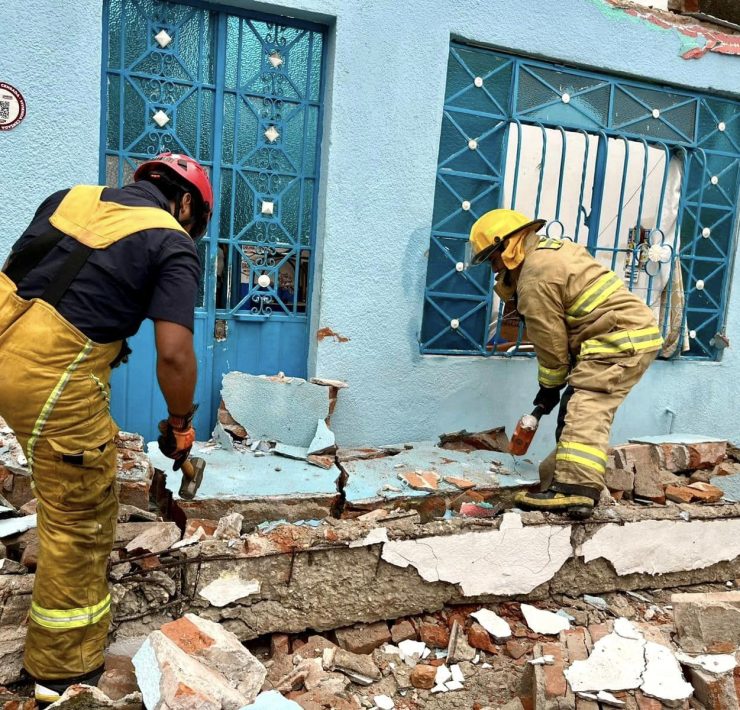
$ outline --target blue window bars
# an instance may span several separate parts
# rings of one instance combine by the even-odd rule
[[[583,243],[594,256],[618,274],[653,309],[666,342],[660,356],[717,359],[727,342],[724,332],[740,172],[740,102],[566,67],[452,42],[449,59],[421,337],[422,353],[513,356],[531,353],[524,328],[511,304],[500,304],[492,289],[492,277],[488,265],[464,269],[465,246],[472,223],[488,210],[504,206],[547,220],[546,235]]]

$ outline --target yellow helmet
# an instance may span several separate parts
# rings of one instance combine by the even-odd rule
[[[486,213],[475,222],[470,231],[469,244],[471,257],[469,264],[479,264],[487,260],[494,251],[502,246],[504,241],[523,229],[531,227],[539,229],[545,224],[546,220],[539,219],[531,220],[524,215],[516,211],[508,209],[495,209]]]

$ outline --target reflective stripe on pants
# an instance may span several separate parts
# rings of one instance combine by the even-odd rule
[[[34,678],[47,680],[62,679],[86,674],[101,666],[109,624],[111,602],[107,581],[108,560],[113,545],[118,505],[115,489],[116,465],[116,448],[113,440],[103,448],[83,453],[84,466],[62,461],[62,453],[54,448],[55,443],[42,437],[36,443],[33,478],[37,500],[39,552],[24,660],[25,667]]]

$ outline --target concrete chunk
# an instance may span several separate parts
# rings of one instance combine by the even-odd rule
[[[391,636],[386,622],[378,622],[371,624],[365,624],[342,628],[336,630],[337,641],[340,647],[351,652],[359,654],[367,654],[386,643],[391,642]]]
[[[688,674],[695,693],[696,699],[700,701],[704,707],[713,710],[739,710],[740,704],[734,678],[732,673],[717,675],[698,669],[690,668]]]
[[[255,376],[239,372],[230,372],[224,375],[221,392],[225,406],[233,418],[247,430],[253,440],[260,439],[280,442],[290,445],[308,447],[314,438],[317,420],[325,420],[329,415],[329,388],[308,382],[300,378]]]
[[[222,674],[207,667],[184,651],[161,631],[155,631],[149,636],[133,659],[137,679],[147,710],[191,710],[196,707],[200,710],[239,710],[251,700],[235,689]]]
[[[170,548],[174,543],[180,539],[180,531],[176,524],[172,522],[162,522],[148,525],[145,530],[126,545],[126,551],[130,554],[142,550],[153,553],[157,553],[162,552]]]
[[[267,672],[265,668],[239,641],[236,636],[221,625],[192,614],[186,614],[183,618],[162,626],[161,631],[164,635],[190,656],[197,659],[210,669],[218,672],[225,677],[228,683],[251,702],[256,698],[264,682]]]
[[[734,653],[740,644],[740,591],[702,594],[674,594],[671,599],[673,607],[674,620],[679,643],[684,651],[691,653]]]

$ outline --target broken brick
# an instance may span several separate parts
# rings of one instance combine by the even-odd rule
[[[359,654],[368,654],[382,645],[391,641],[391,636],[386,622],[378,622],[370,624],[365,624],[342,628],[336,630],[337,644],[344,649]]]
[[[410,487],[416,490],[429,491],[437,491],[439,482],[439,475],[432,471],[415,471],[411,472],[406,472],[399,474],[399,477]]]
[[[126,696],[139,690],[135,674],[132,669],[128,671],[117,669],[113,669],[104,671],[96,686],[112,700],[118,700]]]
[[[696,491],[688,486],[668,486],[665,490],[665,495],[668,500],[679,503],[689,503],[696,498]]]
[[[130,554],[134,554],[143,551],[154,553],[160,553],[170,548],[174,543],[180,539],[180,530],[174,522],[161,522],[151,524],[140,534],[129,542],[126,546],[126,551]]]
[[[605,476],[607,488],[611,491],[632,491],[634,487],[634,472],[625,469],[617,468],[607,468]]]
[[[410,679],[413,687],[421,689],[431,689],[435,684],[435,679],[437,668],[431,665],[423,664],[418,664],[411,670]]]
[[[416,640],[417,636],[416,630],[412,622],[407,619],[401,619],[403,620],[398,620],[392,625],[390,630],[392,642],[397,644],[405,640]]]
[[[468,632],[468,641],[471,646],[480,650],[491,653],[496,653],[497,649],[493,643],[489,634],[478,622],[472,624]]]
[[[468,432],[465,430],[448,434],[441,435],[439,439],[439,446],[444,449],[450,450],[463,451],[483,450],[501,452],[507,452],[509,443],[504,427],[497,428],[478,432]]]
[[[551,665],[540,666],[544,676],[544,681],[545,697],[550,699],[566,695],[567,689],[566,679],[564,673],[564,662],[562,648],[561,644],[551,643],[545,643],[541,645],[542,655],[552,655],[555,662]]]
[[[191,537],[196,533],[199,528],[202,528],[207,537],[213,537],[218,526],[218,521],[201,518],[189,518],[186,522],[184,537]]]
[[[515,639],[510,639],[506,642],[505,646],[507,654],[512,658],[516,660],[523,657],[528,653],[529,649],[524,643]]]
[[[467,479],[449,476],[445,476],[443,480],[461,490],[467,490],[475,487],[475,483]]]
[[[290,654],[290,639],[287,634],[275,633],[270,637],[271,658],[279,655],[286,656]]]
[[[589,656],[588,646],[590,642],[590,638],[587,639],[587,632],[585,628],[581,627],[576,627],[567,630],[561,633],[561,640],[564,644],[567,651],[568,661],[571,663],[578,661],[587,660]]]
[[[440,624],[426,623],[426,622],[419,625],[419,638],[428,646],[432,648],[447,649],[450,639],[450,632],[448,628]]]
[[[709,483],[701,482],[690,483],[688,487],[693,491],[696,499],[706,503],[714,503],[720,501],[724,495],[724,491],[716,486]]]
[[[692,668],[688,668],[688,679],[694,688],[695,697],[707,708],[714,710],[738,710],[739,705],[734,682],[733,673],[715,674]]]

